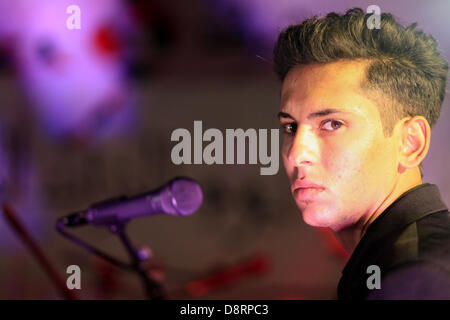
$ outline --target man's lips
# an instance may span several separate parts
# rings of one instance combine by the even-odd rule
[[[326,188],[322,186],[311,181],[305,180],[296,180],[292,186],[291,188],[293,192],[297,190],[308,189],[319,189],[315,191],[318,191],[323,190]]]
[[[325,187],[322,186],[311,181],[305,180],[296,180],[292,186],[292,193],[296,201],[309,201],[318,200],[318,197],[323,194]]]

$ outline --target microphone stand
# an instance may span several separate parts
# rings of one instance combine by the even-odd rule
[[[140,255],[138,250],[133,246],[128,236],[125,232],[126,223],[110,226],[110,231],[118,235],[120,239],[125,247],[132,261],[131,266],[134,271],[139,275],[143,283],[148,297],[153,300],[161,300],[166,299],[166,294],[164,291],[162,286],[155,280],[149,276],[148,271],[144,267],[144,263],[147,258],[143,255]]]
[[[108,261],[114,265],[120,268],[133,271],[137,273],[141,279],[144,285],[145,291],[150,300],[162,300],[167,298],[167,295],[161,284],[151,277],[144,267],[144,263],[148,258],[142,254],[140,254],[139,250],[134,247],[125,231],[127,222],[110,225],[108,230],[117,235],[125,247],[131,259],[131,263],[129,264],[124,263],[116,259],[69,233],[65,229],[65,225],[61,219],[57,221],[56,228],[62,235],[72,241],[76,244],[86,249],[90,252]]]

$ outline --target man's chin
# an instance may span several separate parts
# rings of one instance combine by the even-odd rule
[[[313,227],[327,227],[333,229],[333,228],[335,224],[334,222],[328,214],[323,212],[314,211],[308,208],[309,209],[301,210],[302,214],[302,217],[305,223]]]

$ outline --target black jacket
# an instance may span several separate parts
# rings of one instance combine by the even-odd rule
[[[342,300],[385,299],[450,299],[450,214],[446,205],[442,200],[438,189],[436,185],[426,183],[408,190],[397,199],[372,223],[358,244],[343,271],[338,287],[338,298]],[[381,274],[381,289],[368,289],[367,280],[374,272],[366,269],[371,265],[379,266]]]

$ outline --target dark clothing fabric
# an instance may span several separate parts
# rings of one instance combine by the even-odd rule
[[[447,207],[441,198],[439,191],[436,185],[425,183],[408,190],[392,203],[369,227],[352,254],[343,271],[338,287],[338,298],[342,300],[387,299],[450,299],[450,214]],[[372,269],[367,268],[372,265],[378,266],[381,274],[381,289],[368,289],[368,278],[375,274]],[[369,282],[373,284],[373,277]]]

